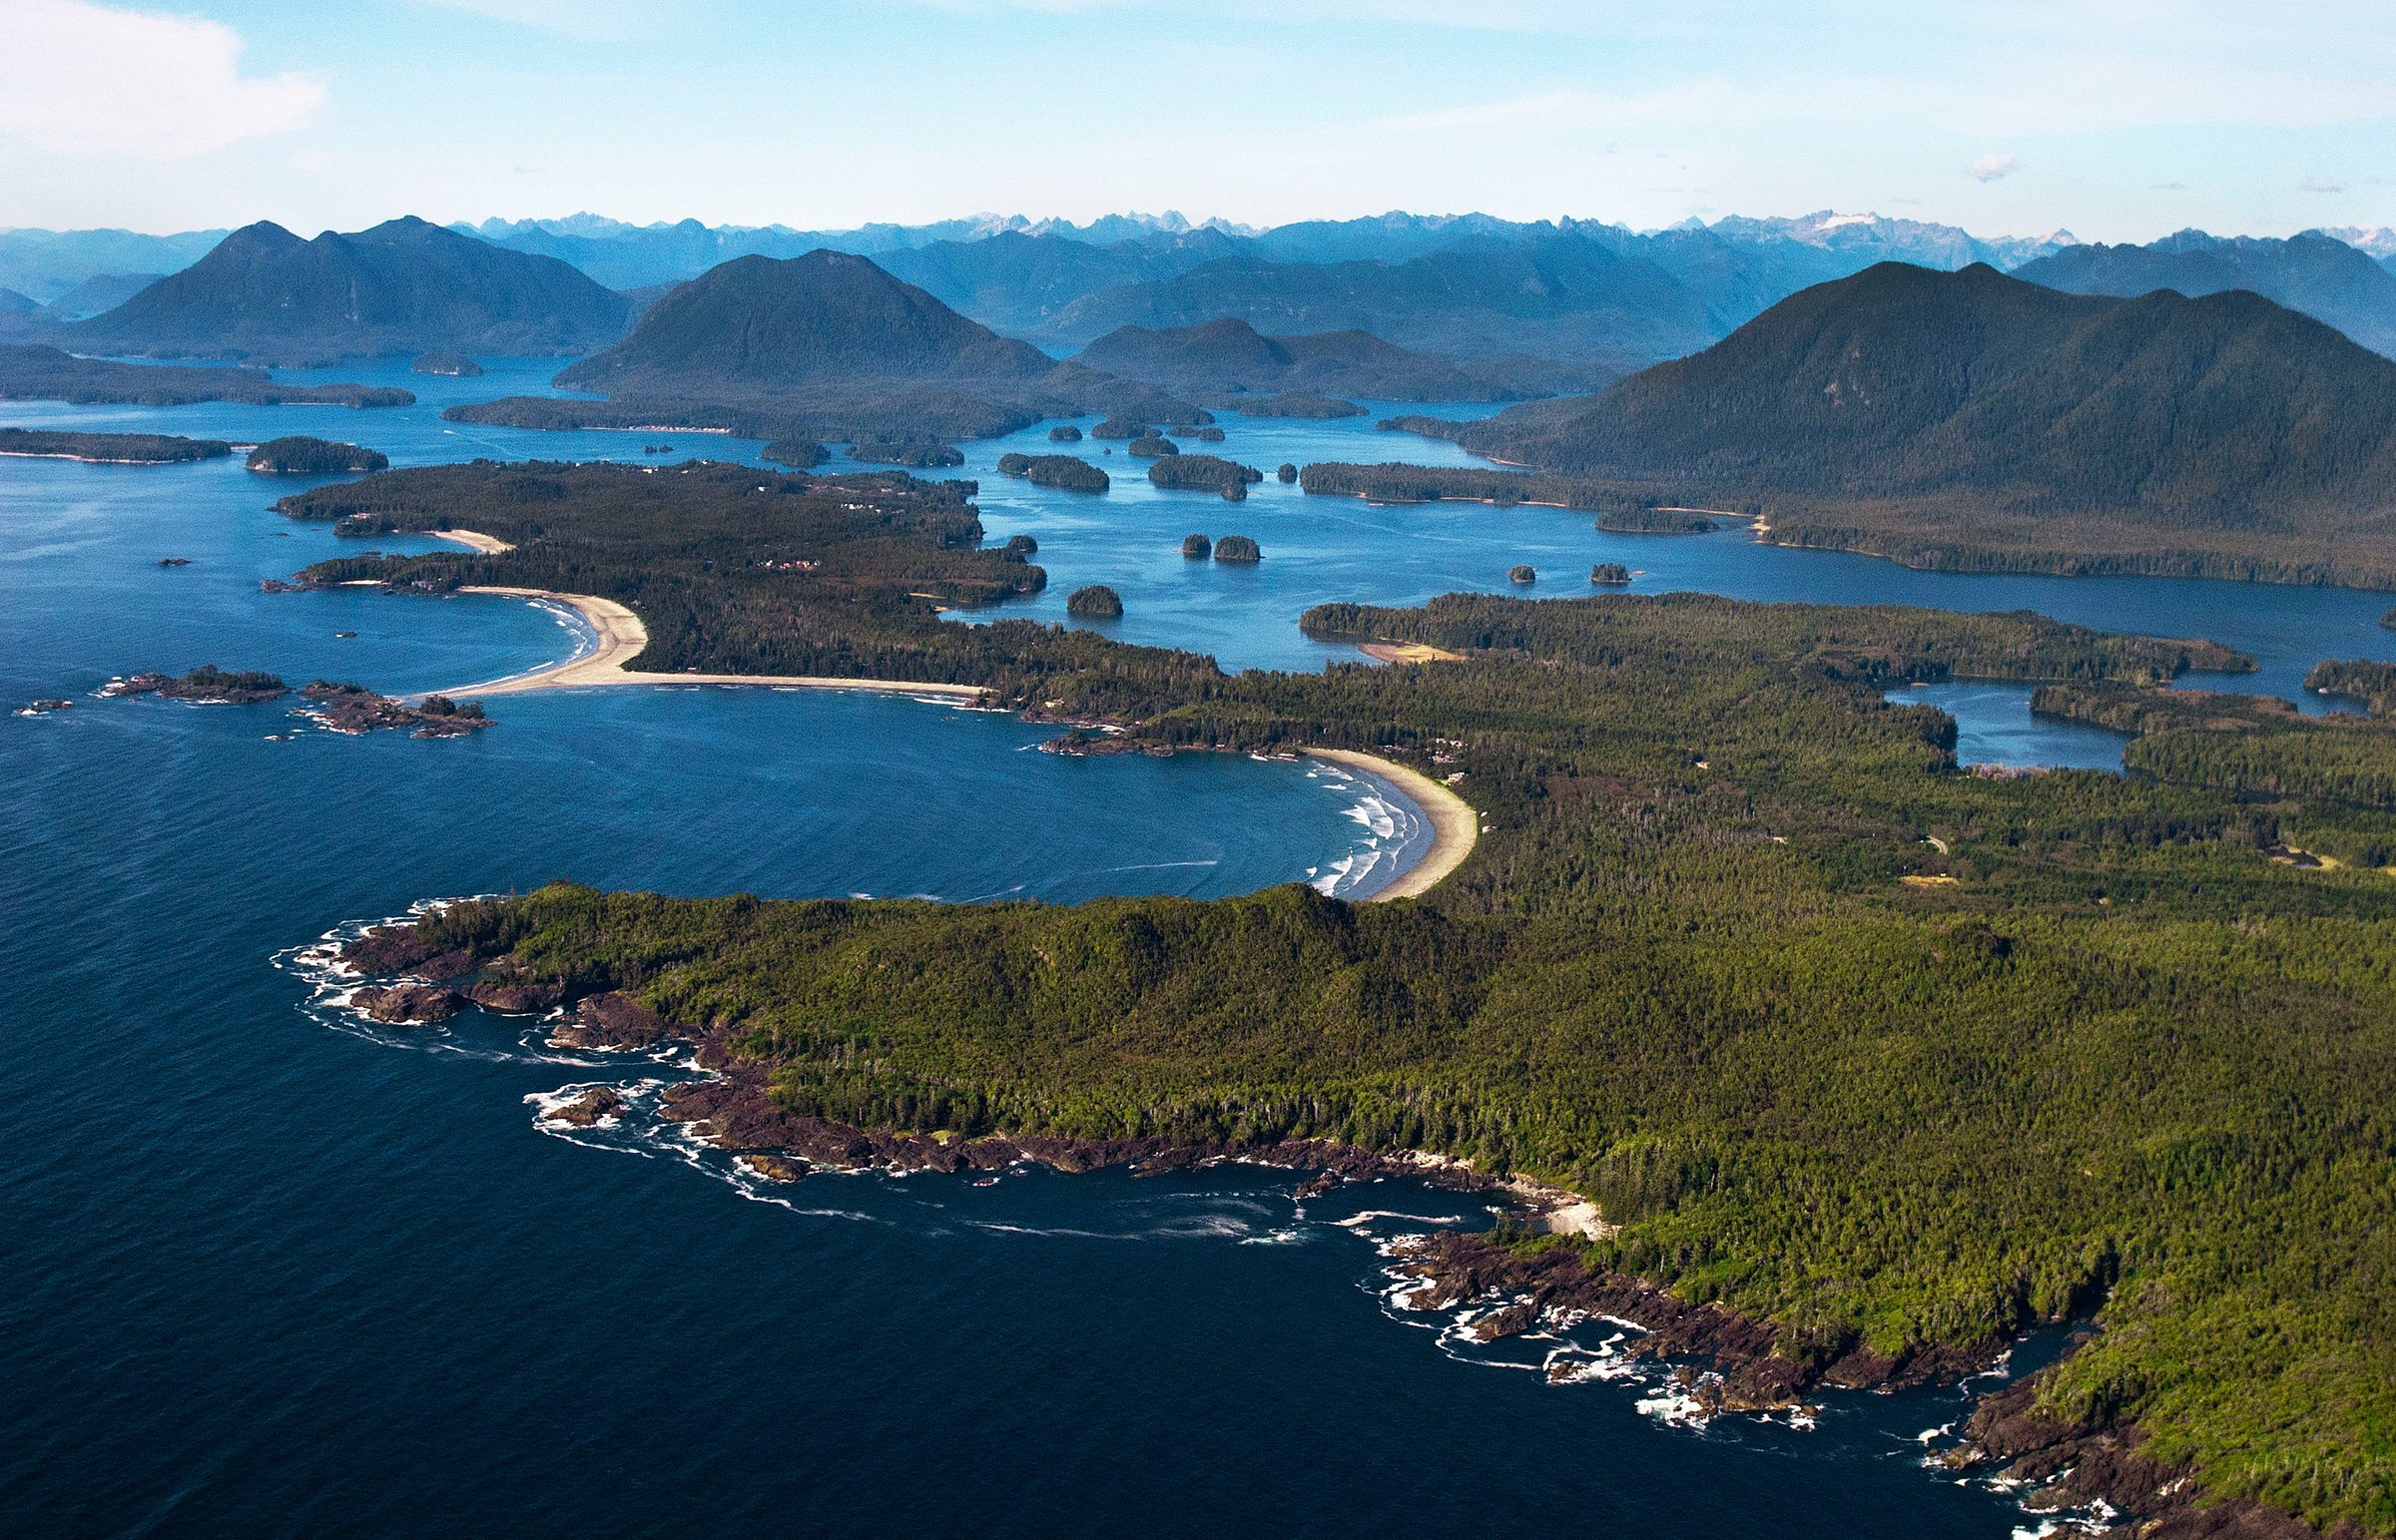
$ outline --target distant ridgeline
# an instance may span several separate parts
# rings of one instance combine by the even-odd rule
[[[773,438],[867,441],[940,440],[998,436],[1048,417],[1122,411],[1160,420],[1190,420],[1195,407],[1155,389],[1056,362],[1028,344],[999,336],[862,257],[825,251],[785,260],[753,256],[727,262],[670,292],[643,314],[628,338],[561,371],[558,384],[608,394],[605,403],[519,396],[448,411],[452,419],[536,427],[714,428]]]
[[[1311,636],[1422,645],[1455,661],[1227,676],[1208,661],[1016,621],[955,625],[908,593],[1019,593],[1030,574],[981,549],[962,493],[892,478],[766,478],[754,470],[489,465],[391,473],[285,504],[360,532],[459,523],[522,542],[518,552],[332,562],[316,573],[438,588],[465,581],[601,591],[634,606],[652,630],[647,668],[849,673],[972,682],[1037,720],[1117,726],[1125,748],[1359,748],[1460,779],[1487,831],[1465,865],[1421,902],[1351,907],[1294,885],[1236,899],[1116,898],[1075,906],[668,898],[566,887],[442,910],[412,948],[638,1007],[721,1055],[746,1141],[807,1155],[869,1147],[951,1166],[1036,1140],[1078,1165],[1326,1140],[1348,1152],[1430,1152],[1569,1186],[1601,1207],[1603,1240],[1500,1236],[1484,1253],[1651,1286],[1744,1316],[1781,1392],[1974,1367],[2036,1322],[2094,1317],[2106,1328],[2036,1379],[2041,1430],[2142,1438],[2155,1474],[2118,1503],[2132,1518],[2195,1492],[2396,1531],[2396,1470],[2375,1430],[2396,1416],[2396,1304],[2384,1261],[2396,1205],[2396,879],[2370,868],[2396,860],[2396,732],[2359,720],[2325,728],[2215,711],[2132,745],[2148,775],[1964,773],[1946,716],[1884,699],[1907,682],[1985,677],[2101,692],[2111,710],[2187,712],[2170,678],[2245,663],[2214,645],[2105,636],[2034,616],[1736,602],[1697,595],[1540,602],[1454,595],[1411,610],[1325,605],[1304,617]]]
[[[1888,263],[1782,301],[1717,345],[1618,382],[1591,398],[1514,407],[1487,421],[1439,426],[1469,450],[1564,474],[1654,490],[1665,503],[1762,509],[1775,542],[1859,550],[1920,566],[1958,570],[2178,574],[2369,587],[2396,586],[2396,365],[2314,320],[2242,292],[2188,299],[2166,291],[2126,300],[2071,296],[1976,266],[1954,273]]]
[[[44,344],[0,345],[0,399],[171,406],[220,401],[248,404],[329,404],[362,407],[407,405],[416,399],[410,391],[391,387],[347,384],[303,386],[276,383],[262,370],[247,368],[209,368],[146,364],[78,357]]]
[[[1165,329],[1125,326],[1095,340],[1075,356],[1077,362],[1124,377],[1150,381],[1209,405],[1254,411],[1242,397],[1276,397],[1292,391],[1321,400],[1353,395],[1395,401],[1491,401],[1551,393],[1564,382],[1561,369],[1519,359],[1511,370],[1497,364],[1461,365],[1393,345],[1362,329],[1289,336],[1263,336],[1245,320],[1227,316],[1201,325]],[[1341,401],[1341,411],[1268,411],[1274,415],[1351,415],[1357,410]]]
[[[2189,297],[2242,288],[2331,324],[2362,345],[2384,354],[2396,353],[2396,273],[2355,247],[2316,232],[2285,239],[2219,238],[2189,230],[2144,246],[2073,246],[2015,268],[2015,276],[2069,292],[2133,297],[2167,288]]]
[[[199,261],[144,288],[119,307],[63,329],[76,349],[175,356],[240,357],[293,365],[322,364],[344,357],[429,353],[540,354],[582,351],[620,337],[630,317],[629,302],[563,261],[502,249],[408,217],[353,234],[324,233],[310,242],[264,222],[234,232]]]

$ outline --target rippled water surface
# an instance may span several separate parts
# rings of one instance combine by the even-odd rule
[[[2007,1536],[2025,1521],[1998,1495],[1924,1470],[1917,1433],[1953,1420],[1964,1392],[1831,1398],[1817,1427],[1676,1421],[1674,1394],[1612,1373],[1602,1330],[1482,1348],[1392,1299],[1385,1252],[1403,1234],[1489,1221],[1480,1201],[1392,1182],[1296,1204],[1287,1176],[1240,1167],[1172,1177],[825,1178],[774,1190],[659,1130],[643,1108],[678,1065],[564,1054],[473,1012],[440,1030],[367,1031],[322,1006],[303,950],[329,928],[436,897],[573,879],[670,891],[1078,899],[1112,892],[1227,894],[1298,879],[1361,892],[1409,859],[1423,837],[1414,809],[1382,787],[1315,767],[1224,757],[1060,759],[1014,720],[900,700],[748,690],[634,690],[504,699],[482,736],[441,744],[298,732],[282,710],[93,700],[110,675],[207,663],[422,691],[566,657],[579,639],[549,611],[503,599],[405,600],[362,591],[267,596],[257,586],[337,549],[330,532],[271,514],[272,487],[231,463],[137,468],[0,460],[0,703],[66,695],[74,710],[0,723],[0,1017],[17,1075],[1,1115],[0,1511],[27,1533],[716,1533],[921,1527],[995,1533],[1472,1530],[1550,1524],[1645,1536]],[[2192,583],[1937,578],[1854,557],[1760,549],[1742,534],[1640,541],[1551,510],[1369,507],[1264,485],[1247,504],[1149,489],[1118,452],[1108,497],[1045,492],[994,475],[1006,443],[967,446],[992,538],[1034,533],[1053,585],[1023,611],[1056,619],[1071,587],[1103,580],[1124,594],[1123,638],[1214,650],[1228,665],[1312,668],[1347,654],[1300,637],[1297,613],[1325,598],[1407,603],[1538,565],[1538,593],[1577,593],[1591,561],[1624,560],[1646,589],[2041,610],[2097,625],[2219,637],[2265,660],[2249,687],[2287,691],[2318,656],[2394,656],[2377,596]],[[442,424],[440,404],[541,387],[552,361],[455,382],[357,368],[426,397],[404,409],[7,407],[0,420],[256,439],[299,430],[359,439],[408,464],[482,455],[631,457],[660,435],[540,434]],[[1954,686],[1911,693],[1957,713],[1974,758],[2111,765],[2118,739],[2030,720],[2020,691]],[[1225,452],[1250,461],[1460,457],[1359,423],[1250,423],[1231,417]],[[544,1117],[562,1089],[598,1082],[637,1088],[622,1125],[577,1132]],[[1252,534],[1267,556],[1250,570],[1180,559],[1186,532]],[[753,458],[756,443],[675,433],[676,453]]]

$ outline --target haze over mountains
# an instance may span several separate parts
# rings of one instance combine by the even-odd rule
[[[2243,288],[2322,320],[2376,351],[2396,355],[2396,272],[2354,246],[2311,232],[2282,241],[2214,237],[2198,231],[2184,231],[2142,247],[2091,245],[2066,249],[2015,269],[2020,277],[2074,293],[2132,296],[2166,288],[2191,296]]]
[[[134,260],[167,268],[210,237],[142,237],[120,232],[0,232],[0,274],[23,269],[41,280],[0,305],[0,333],[77,350],[304,362],[439,349],[481,354],[590,352],[621,339],[640,309],[733,262],[794,259],[818,251],[870,255],[876,266],[987,330],[1066,355],[1117,337],[1087,362],[1123,374],[1137,350],[1143,377],[1189,390],[1238,393],[1271,376],[1290,387],[1391,400],[1498,398],[1585,390],[1707,346],[1787,296],[1893,258],[1943,270],[1979,261],[2067,291],[2131,296],[2166,286],[2193,295],[2246,287],[2330,323],[2365,345],[2396,352],[2396,272],[2364,249],[2317,233],[2278,241],[2184,233],[2141,247],[2078,246],[2069,235],[1991,241],[1945,225],[1824,212],[1793,219],[1732,218],[1644,233],[1590,221],[1516,223],[1486,216],[1391,215],[1254,230],[1174,216],[1112,216],[1085,226],[997,217],[831,232],[623,224],[590,216],[441,229],[413,219],[307,241],[264,223],[232,234],[196,262],[145,286]],[[788,353],[769,342],[756,357],[723,356],[713,392],[752,393],[761,359]],[[721,277],[709,303],[739,305],[748,291]],[[2351,231],[2354,241],[2396,249],[2396,234]],[[994,351],[956,377],[992,378]],[[617,385],[648,394],[664,374]],[[665,371],[688,381],[705,372],[691,362]],[[73,273],[75,253],[107,269]],[[877,364],[870,347],[839,368]],[[1265,343],[1291,355],[1267,367]]]

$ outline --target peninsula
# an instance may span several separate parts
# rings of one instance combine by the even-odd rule
[[[108,464],[154,464],[183,463],[229,456],[234,446],[227,442],[161,434],[86,432],[0,427],[0,456],[69,459]]]

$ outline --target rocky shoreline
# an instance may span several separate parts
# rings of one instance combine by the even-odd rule
[[[1067,1174],[1122,1167],[1141,1178],[1235,1161],[1307,1173],[1295,1196],[1304,1201],[1345,1182],[1405,1177],[1464,1192],[1505,1194],[1520,1206],[1516,1221],[1494,1232],[1408,1237],[1392,1251],[1404,1308],[1428,1312],[1482,1306],[1467,1329],[1482,1343],[1532,1332],[1557,1321],[1600,1316],[1638,1331],[1619,1350],[1665,1369],[1697,1414],[1811,1414],[1805,1398],[1819,1390],[1894,1391],[1955,1382],[2000,1364],[2007,1344],[1911,1347],[1891,1357],[1853,1339],[1805,1339],[1715,1303],[1692,1303],[1633,1277],[1599,1271],[1569,1236],[1609,1233],[1577,1196],[1414,1151],[1383,1153],[1317,1141],[1196,1145],[1160,1137],[1094,1140],[1032,1134],[963,1136],[855,1128],[790,1110],[774,1098],[767,1066],[733,1052],[726,1032],[675,1025],[620,990],[572,996],[562,983],[534,978],[513,957],[438,950],[408,921],[372,927],[339,949],[340,961],[372,982],[349,996],[351,1007],[384,1024],[436,1024],[473,1005],[508,1014],[551,1014],[551,1046],[625,1053],[687,1043],[705,1076],[666,1087],[657,1114],[767,1182],[800,1183],[815,1171],[979,1174],[1030,1161]],[[2038,1407],[2052,1365],[1978,1397],[1956,1444],[1935,1457],[1941,1468],[2014,1486],[2032,1513],[2072,1513],[2083,1532],[2123,1540],[2320,1540],[2324,1532],[2286,1513],[2245,1499],[2210,1501],[2188,1471],[2144,1456],[2140,1430],[2128,1423],[2060,1421]],[[626,1104],[612,1088],[590,1088],[546,1116],[579,1128],[621,1115]],[[2326,1540],[2361,1540],[2362,1530],[2341,1524]]]

